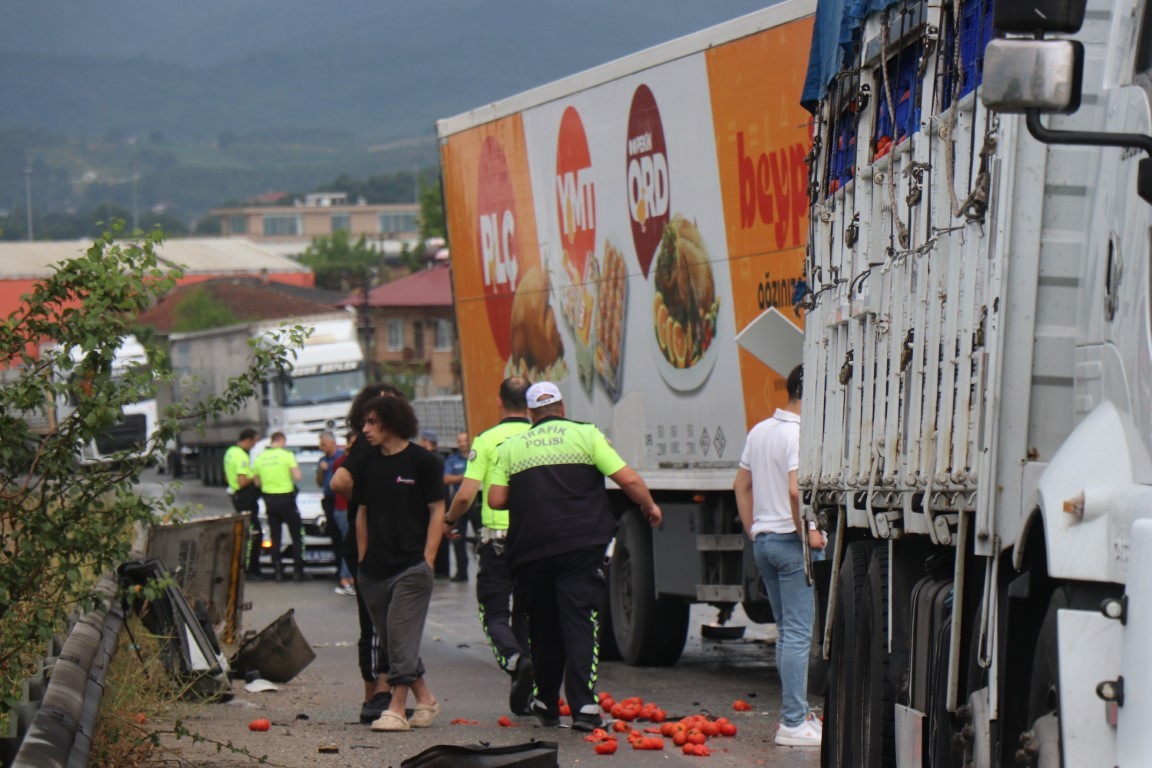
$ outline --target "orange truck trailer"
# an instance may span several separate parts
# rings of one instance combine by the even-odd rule
[[[807,67],[815,2],[792,0],[437,123],[468,422],[475,433],[499,421],[496,392],[503,378],[515,374],[559,384],[571,418],[597,424],[645,479],[665,512],[664,524],[651,531],[621,492],[612,492],[621,520],[611,570],[611,640],[631,664],[671,664],[681,655],[692,602],[715,605],[724,624],[738,604],[753,621],[772,620],[748,542],[741,528],[731,487],[748,429],[787,401],[783,378],[748,349],[791,349],[800,363],[801,334],[796,330],[794,344],[769,344],[782,324],[755,322],[776,306],[799,326],[791,309],[808,239],[808,169],[813,121],[798,103]]]

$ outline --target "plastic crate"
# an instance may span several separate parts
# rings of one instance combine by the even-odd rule
[[[959,26],[961,67],[963,78],[957,99],[973,92],[982,81],[982,69],[985,47],[994,36],[993,17],[994,0],[967,0],[961,2]],[[951,56],[949,52],[948,56],[949,68],[944,79],[944,90],[943,105],[946,109],[952,103],[954,84],[957,73],[951,70]],[[947,39],[947,52],[954,50],[956,35],[956,27],[950,24]]]
[[[918,43],[907,48],[888,61],[888,76],[892,86],[891,96],[895,106],[895,121],[891,116],[882,74],[877,71],[877,93],[879,99],[876,130],[874,134],[874,149],[878,148],[886,138],[892,144],[896,144],[920,130],[920,93],[921,83],[917,78],[917,68],[921,55],[921,45]]]
[[[854,116],[847,112],[836,127],[836,133],[830,159],[828,192],[834,192],[853,178],[855,161],[856,139],[856,133]]]

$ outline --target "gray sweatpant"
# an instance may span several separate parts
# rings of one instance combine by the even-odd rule
[[[433,570],[424,560],[386,579],[375,579],[360,573],[357,578],[357,589],[363,597],[381,645],[385,649],[389,664],[387,679],[389,685],[411,686],[414,681],[423,676],[425,671],[420,656],[420,647],[434,583]]]

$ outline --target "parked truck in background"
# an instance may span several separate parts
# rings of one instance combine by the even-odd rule
[[[439,451],[449,453],[456,448],[456,434],[468,432],[464,412],[463,399],[461,395],[447,395],[419,398],[414,399],[411,403],[421,431],[427,430],[437,434]]]
[[[224,485],[223,454],[245,427],[252,427],[265,437],[278,430],[286,433],[335,431],[340,437],[350,403],[366,383],[364,359],[354,316],[342,312],[284,321],[302,323],[314,329],[284,375],[273,375],[263,383],[260,395],[249,400],[241,410],[208,424],[190,424],[182,430],[167,462],[173,475],[195,471],[207,485]],[[247,371],[251,358],[250,342],[278,329],[281,322],[265,321],[191,333],[174,333],[168,338],[170,362],[176,383],[159,391],[159,407],[185,399],[194,401],[223,392],[228,380]]]
[[[736,510],[732,486],[747,430],[786,401],[784,379],[735,344],[736,334],[771,306],[790,308],[793,286],[800,277],[807,235],[807,167],[811,118],[798,104],[807,65],[814,3],[794,2],[777,6],[438,123],[467,417],[473,434],[498,422],[497,388],[508,374],[558,383],[571,418],[597,423],[627,462],[641,473],[664,511],[664,524],[653,532],[621,493],[610,491],[622,518],[611,570],[611,634],[623,658],[634,664],[672,664],[684,647],[691,603],[713,603],[724,621],[738,604],[752,617],[767,621],[771,615]]]
[[[81,465],[107,462],[116,454],[129,456],[143,453],[157,426],[157,405],[154,395],[124,406],[119,420],[93,440],[80,446],[76,458]],[[33,433],[43,437],[55,431],[60,423],[71,416],[84,392],[84,387],[76,387],[71,398],[62,397],[35,410],[23,413],[22,417],[29,425]],[[122,376],[132,367],[146,367],[150,364],[145,348],[135,336],[129,334],[121,340],[113,355],[111,372],[114,379]],[[60,364],[50,363],[52,370],[46,374],[57,378],[78,375],[75,371],[65,371],[68,359],[75,363],[81,362],[83,352],[77,349],[65,352],[55,345],[47,344],[41,347],[41,360],[60,360]],[[0,371],[0,386],[23,375],[23,370],[17,367]]]
[[[800,478],[806,512],[828,521],[835,532],[826,651],[831,659],[823,757],[826,766],[1140,766],[1152,756],[1149,661],[1152,524],[1152,336],[1148,232],[1152,223],[1152,144],[1149,96],[1152,68],[1152,19],[1145,3],[1128,0],[957,0],[941,2],[873,2],[863,19],[841,14],[844,4],[821,3],[805,102],[815,113],[809,248],[804,267],[805,371]]]
[[[1148,683],[1152,574],[1152,280],[1148,262],[1152,191],[1152,17],[1138,0],[953,1],[887,0],[867,4],[864,18],[846,13],[845,4],[792,1],[438,123],[469,422],[476,431],[497,420],[494,392],[509,373],[559,382],[571,417],[597,423],[649,483],[666,516],[651,533],[617,491],[621,525],[611,575],[613,637],[630,664],[669,663],[683,647],[689,603],[705,602],[768,619],[730,489],[746,431],[784,401],[781,378],[751,351],[783,370],[790,332],[782,329],[797,304],[805,369],[801,468],[804,513],[833,534],[827,567],[812,570],[825,616],[816,636],[830,663],[823,766],[1138,766],[1152,753]]]

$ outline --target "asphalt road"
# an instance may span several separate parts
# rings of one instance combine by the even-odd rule
[[[748,623],[739,613],[732,624],[747,624],[744,639],[721,642],[702,641],[700,626],[715,619],[715,610],[705,606],[694,607],[689,641],[679,664],[668,668],[635,668],[619,662],[602,662],[599,689],[620,698],[636,695],[657,703],[673,717],[706,712],[731,719],[740,730],[734,738],[711,738],[712,756],[707,758],[685,756],[668,741],[664,752],[633,751],[623,739],[614,757],[597,756],[582,734],[566,728],[543,728],[532,718],[511,716],[514,727],[500,727],[497,719],[507,714],[508,677],[497,668],[478,623],[473,583],[436,582],[422,649],[428,680],[444,708],[434,727],[403,733],[375,733],[357,721],[364,690],[356,664],[357,613],[354,598],[334,594],[334,579],[316,574],[303,583],[248,583],[244,599],[251,604],[243,619],[243,628],[260,630],[291,608],[301,631],[317,657],[300,675],[274,692],[247,693],[241,680],[233,683],[234,698],[228,703],[182,705],[160,728],[169,727],[177,717],[195,733],[217,742],[234,744],[279,766],[399,766],[403,760],[437,744],[514,744],[534,740],[557,741],[561,766],[576,766],[590,760],[613,760],[631,765],[682,765],[705,759],[722,766],[817,766],[818,749],[776,747],[772,740],[778,718],[779,686],[774,663],[774,627]],[[164,742],[194,766],[251,766],[254,762],[208,742],[193,743],[188,738]],[[184,502],[201,505],[202,515],[223,514],[231,509],[223,492],[187,481],[179,496]],[[142,493],[155,493],[166,478],[149,473],[140,486]],[[251,732],[246,724],[261,716],[273,722],[269,732]],[[753,704],[753,712],[733,712],[731,703],[740,698]],[[321,754],[320,747],[338,750]]]

